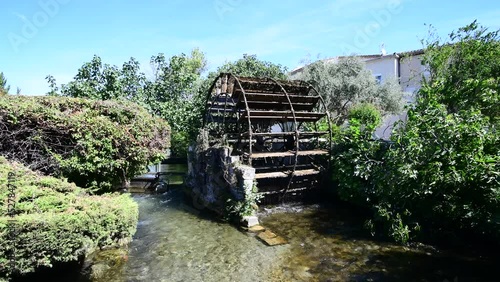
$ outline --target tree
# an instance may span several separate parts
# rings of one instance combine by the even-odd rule
[[[256,55],[250,55],[244,54],[243,57],[234,62],[227,62],[223,65],[218,68],[217,73],[226,72],[232,73],[239,76],[250,77],[269,77],[274,79],[287,80],[287,68],[280,65],[272,63],[273,62],[259,60]]]
[[[0,96],[7,95],[10,89],[10,87],[11,86],[7,85],[7,80],[4,75],[3,72],[0,72]]]
[[[334,121],[338,125],[342,124],[347,118],[348,112],[351,107],[360,103],[369,103],[376,106],[383,114],[388,113],[398,113],[402,108],[402,98],[403,94],[397,82],[393,80],[388,80],[383,85],[378,85],[370,71],[364,65],[362,61],[355,57],[340,58],[337,63],[318,61],[307,66],[301,74],[299,74],[298,79],[304,80],[312,84],[322,97],[324,98],[327,108],[330,112]]]
[[[171,151],[174,156],[185,157],[187,153],[187,149],[190,142],[194,137],[201,124],[199,114],[199,103],[197,95],[202,81],[201,75],[206,66],[206,62],[204,54],[198,49],[194,49],[189,56],[183,53],[172,57],[167,61],[162,53],[151,58],[151,63],[155,77],[152,83],[148,84],[147,92],[148,94],[148,103],[151,107],[153,112],[166,119],[171,126],[172,130],[172,144]]]
[[[176,156],[185,156],[190,137],[199,127],[200,123],[195,100],[197,92],[202,80],[201,75],[206,65],[204,54],[198,49],[193,49],[189,55],[183,54],[173,56],[168,59],[161,53],[151,58],[150,62],[153,69],[153,77],[149,78],[141,71],[139,62],[133,58],[123,64],[121,68],[107,64],[103,64],[100,56],[94,56],[92,60],[81,67],[72,81],[58,89],[55,79],[51,76],[46,77],[51,89],[48,95],[59,95],[102,100],[115,99],[125,99],[136,103],[146,108],[152,113],[165,119],[172,128],[172,154]]]
[[[99,56],[95,55],[91,61],[86,63],[78,69],[73,81],[61,86],[59,95],[57,86],[55,79],[51,76],[46,77],[51,89],[48,95],[58,95],[79,98],[86,98],[102,100],[117,99],[127,99],[138,103],[144,105],[144,87],[146,83],[145,75],[139,71],[140,67],[139,62],[133,58],[123,64],[121,69],[115,66],[104,64]]]
[[[443,43],[439,38],[432,37],[426,42],[427,46],[423,63],[428,64],[431,78],[427,85],[440,86],[438,102],[445,104],[449,112],[456,113],[462,110],[478,109],[492,119],[497,119],[500,114],[499,101],[499,96],[495,88],[499,81],[500,73],[500,30],[490,31],[474,22],[449,35],[449,40]],[[487,87],[490,91],[485,91]]]
[[[413,227],[420,225],[428,234],[433,230],[439,230],[443,233],[453,234],[456,229],[497,241],[500,236],[500,227],[498,219],[500,215],[500,134],[499,130],[500,88],[499,72],[500,68],[500,43],[497,30],[492,32],[474,22],[469,25],[451,33],[448,41],[432,40],[427,43],[424,62],[429,65],[431,79],[425,82],[418,94],[415,106],[408,110],[408,121],[393,134],[394,149],[387,152],[379,177],[376,195],[379,202],[378,211],[382,218],[393,226],[399,225],[399,231],[392,234],[410,233]]]

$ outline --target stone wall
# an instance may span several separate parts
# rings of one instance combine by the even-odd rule
[[[227,146],[219,145],[209,146],[205,143],[201,142],[197,142],[197,144],[189,147],[188,152],[188,169],[187,184],[190,194],[194,198],[198,208],[208,208],[222,215],[227,215],[230,213],[246,226],[250,226],[258,224],[254,211],[257,207],[255,202],[256,194],[254,181],[255,175],[255,169],[241,163],[240,157],[236,156],[231,156],[232,149]]]

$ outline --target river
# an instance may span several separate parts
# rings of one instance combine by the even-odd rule
[[[429,246],[407,247],[387,242],[373,240],[362,227],[362,221],[347,208],[338,205],[286,206],[262,209],[260,216],[263,225],[289,240],[289,244],[271,247],[267,246],[252,234],[240,230],[209,215],[193,209],[180,191],[172,191],[161,195],[133,195],[140,207],[140,216],[137,232],[123,261],[107,269],[96,282],[130,281],[405,281],[498,281],[499,258],[479,255],[470,250],[466,252],[440,250]]]
[[[420,244],[409,247],[373,239],[363,227],[363,216],[356,213],[353,208],[337,203],[306,205],[285,205],[273,207],[262,207],[259,214],[262,225],[288,240],[290,244],[268,247],[252,233],[248,233],[220,220],[209,212],[195,210],[180,189],[161,194],[133,194],[133,198],[139,205],[139,220],[135,236],[127,250],[109,250],[100,252],[91,260],[94,264],[91,269],[100,276],[89,280],[94,282],[175,281],[272,281],[426,281],[431,282],[500,281],[500,255],[495,252],[486,252],[467,247],[446,250]],[[27,277],[26,281],[47,281],[89,281],[88,274],[78,274],[67,267],[48,273],[48,280],[40,273]],[[185,166],[169,165],[162,167],[163,171],[185,171]],[[170,184],[180,184],[183,177],[177,176]]]

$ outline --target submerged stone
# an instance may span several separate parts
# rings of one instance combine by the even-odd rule
[[[255,225],[249,228],[248,229],[249,232],[257,233],[262,232],[266,230],[263,226],[259,225]]]
[[[243,216],[242,221],[243,226],[246,227],[253,227],[251,226],[259,225],[258,217],[256,216]]]
[[[265,230],[257,235],[260,239],[264,241],[267,245],[272,246],[286,244],[288,244],[288,241],[284,238],[268,230]]]

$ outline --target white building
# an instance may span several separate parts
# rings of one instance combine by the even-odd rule
[[[428,77],[426,66],[422,64],[423,50],[417,50],[390,54],[368,55],[357,55],[355,56],[365,63],[367,69],[371,70],[374,77],[379,83],[384,83],[388,78],[397,79],[404,94],[405,101],[409,104],[415,101],[415,94],[420,88],[422,84],[422,77]],[[382,126],[376,130],[375,134],[379,137],[384,139],[388,139],[392,130],[392,126],[397,120],[406,119],[406,113],[402,113],[398,115],[390,115],[385,117]],[[335,63],[340,59],[346,56],[340,56],[323,60],[328,63]],[[293,77],[303,71],[303,66],[294,70],[289,74]]]

